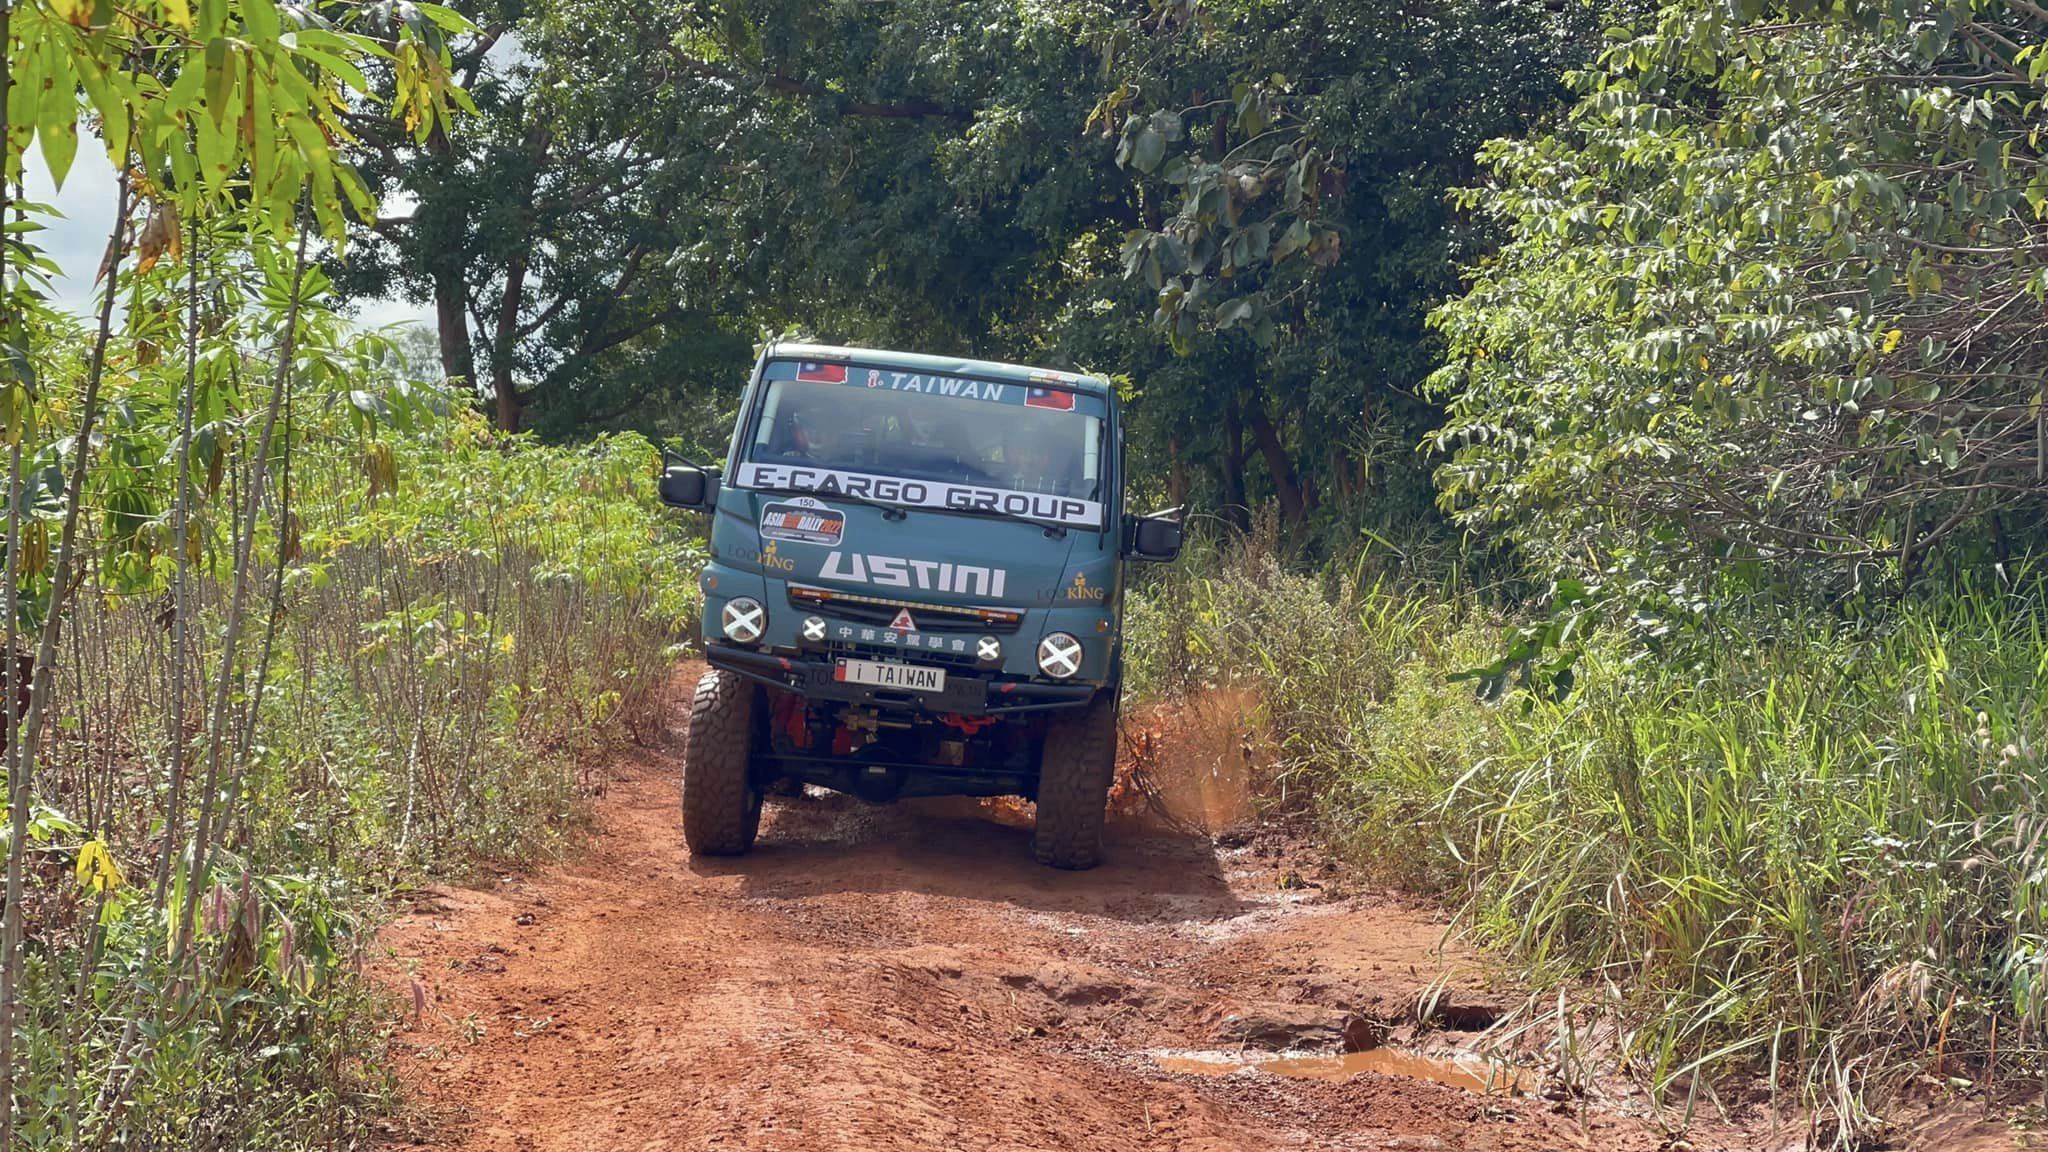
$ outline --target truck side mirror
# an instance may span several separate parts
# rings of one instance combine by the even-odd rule
[[[718,471],[685,464],[677,464],[666,467],[659,482],[659,496],[663,503],[675,507],[698,511],[710,511],[716,504],[720,479]]]
[[[1152,561],[1171,561],[1180,554],[1184,540],[1184,529],[1180,519],[1181,509],[1176,508],[1135,519],[1129,538],[1128,553],[1132,559]]]

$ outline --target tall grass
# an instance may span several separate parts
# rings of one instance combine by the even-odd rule
[[[1751,1075],[1848,1141],[1876,1125],[1872,1109],[1913,1073],[1939,1073],[1955,1090],[1984,1089],[2042,1072],[2048,1010],[2048,609],[2036,579],[1951,587],[1862,622],[1761,604],[1736,608],[1695,635],[1651,649],[1619,627],[1592,637],[1571,695],[1551,700],[1521,691],[1489,704],[1446,676],[1499,654],[1502,619],[1468,599],[1394,588],[1345,574],[1290,574],[1257,547],[1230,549],[1137,602],[1137,616],[1181,644],[1144,651],[1142,682],[1157,691],[1213,679],[1255,687],[1273,756],[1271,794],[1313,812],[1336,844],[1381,878],[1450,897],[1470,933],[1527,972],[1559,1064],[1595,1056],[1636,1073],[1677,1104],[1698,1103],[1721,1076]]]
[[[588,774],[608,747],[659,729],[675,644],[695,617],[694,584],[683,574],[697,545],[675,534],[650,497],[659,454],[635,436],[564,450],[500,436],[471,415],[435,416],[403,431],[330,415],[293,441],[289,481],[260,515],[260,605],[234,676],[226,766],[216,797],[220,834],[203,864],[163,846],[192,824],[196,787],[178,804],[163,766],[173,760],[168,705],[173,676],[195,700],[218,658],[227,586],[219,565],[203,568],[188,598],[193,647],[182,669],[171,663],[172,601],[155,585],[95,567],[67,625],[55,694],[63,715],[40,754],[22,1060],[16,1082],[17,1138],[24,1147],[220,1148],[354,1146],[392,1092],[379,1061],[382,1019],[363,971],[382,900],[418,880],[546,855],[575,831]],[[193,757],[204,732],[189,711],[177,742]],[[104,547],[111,523],[94,515],[85,530]],[[152,899],[153,875],[172,885],[170,899]],[[240,479],[231,469],[219,482],[230,499]],[[181,921],[193,885],[194,922]]]

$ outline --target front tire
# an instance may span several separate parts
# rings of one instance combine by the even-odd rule
[[[730,671],[713,668],[701,677],[692,703],[684,753],[682,808],[684,836],[692,856],[729,856],[745,853],[757,838],[763,798],[752,780],[750,764],[756,691],[753,685]]]
[[[1115,688],[1105,688],[1086,708],[1055,714],[1049,725],[1042,750],[1033,846],[1038,863],[1061,869],[1084,870],[1100,864],[1108,794],[1113,779],[1117,746],[1117,709]]]

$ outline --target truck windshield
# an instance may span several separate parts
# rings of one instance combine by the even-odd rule
[[[891,504],[1021,516],[1059,524],[1100,527],[1103,398],[1064,389],[910,374],[834,364],[770,364],[738,481],[739,486],[814,491],[827,498],[834,492]]]

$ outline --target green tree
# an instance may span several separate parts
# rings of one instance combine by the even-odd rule
[[[239,716],[259,507],[270,497],[281,400],[296,370],[324,379],[318,352],[300,364],[301,308],[326,287],[304,258],[313,233],[340,244],[345,213],[371,209],[365,184],[336,154],[341,109],[367,97],[362,65],[373,56],[389,62],[391,113],[417,133],[433,132],[451,112],[444,33],[463,21],[436,5],[281,8],[270,0],[150,0],[125,6],[71,0],[0,3],[0,215],[8,226],[0,257],[0,439],[7,451],[6,581],[9,601],[0,656],[7,794],[5,912],[0,921],[0,1148],[12,1148],[18,1133],[15,1039],[31,968],[25,950],[24,869],[32,832],[46,839],[52,821],[36,812],[62,642],[98,547],[107,591],[169,585],[171,605],[165,823],[148,916],[172,928],[163,972],[184,972],[198,891],[213,862],[238,778],[229,747]],[[115,223],[101,267],[96,325],[86,334],[45,307],[42,285],[54,268],[32,243],[41,209],[14,199],[31,146],[61,187],[76,155],[82,124],[96,130],[117,177]],[[213,503],[228,446],[238,449],[236,496],[216,511],[231,543],[216,661],[192,660],[185,623],[201,511]],[[198,237],[227,236],[234,253],[220,273],[255,285],[246,307],[209,309],[208,367],[201,368]],[[163,999],[131,1006],[101,1098],[123,1104],[155,1039],[142,1017],[170,1008]],[[276,367],[260,404],[241,397],[239,336],[274,352]],[[211,673],[211,707],[192,709],[202,739],[192,741],[184,709],[188,667]],[[119,871],[102,850],[81,872],[106,893]],[[199,770],[190,837],[184,827],[187,770]],[[76,1097],[65,1101],[69,1144],[81,1144]],[[47,1100],[21,1093],[33,1129]],[[181,240],[187,244],[183,301],[175,299]],[[126,290],[125,331],[116,337],[115,301]],[[216,281],[213,302],[240,296],[239,288]]]
[[[1166,5],[1153,19],[1125,21],[1100,43],[1116,82],[1089,122],[1116,142],[1118,160],[1137,184],[1143,212],[1119,252],[1126,272],[1148,295],[1124,304],[1144,308],[1189,368],[1171,368],[1154,348],[1126,360],[1133,376],[1147,377],[1145,414],[1172,459],[1197,456],[1225,504],[1243,506],[1257,490],[1271,493],[1288,521],[1303,522],[1327,502],[1349,532],[1371,504],[1381,519],[1427,513],[1429,485],[1410,448],[1439,418],[1414,392],[1436,363],[1437,349],[1423,328],[1427,312],[1458,289],[1457,267],[1484,252],[1491,235],[1454,210],[1446,193],[1477,176],[1474,154],[1488,138],[1521,130],[1561,105],[1560,74],[1586,53],[1589,32],[1583,10],[1532,3],[1454,2],[1427,5],[1351,0],[1288,5],[1238,0],[1226,3]],[[1264,464],[1263,484],[1244,476],[1253,458]]]
[[[1470,293],[1438,314],[1452,357],[1433,384],[1452,414],[1436,442],[1454,454],[1439,474],[1444,502],[1464,524],[1503,530],[1552,566],[1601,568],[1632,561],[1678,570],[1769,562],[1853,585],[1886,568],[1909,581],[1937,545],[1978,542],[2002,559],[2023,532],[2038,538],[2047,480],[2041,382],[2048,357],[2038,318],[2048,284],[2048,171],[2038,146],[2048,13],[2020,1],[1719,4],[1683,0],[1640,29],[1614,28],[1600,65],[1578,77],[1579,105],[1557,133],[1488,147],[1489,182],[1466,197],[1511,232],[1512,242],[1477,271]]]
[[[1068,19],[1001,4],[914,4],[672,3],[629,8],[559,0],[474,12],[482,32],[454,53],[482,113],[474,122],[416,144],[393,122],[359,122],[381,189],[408,193],[419,205],[409,218],[377,220],[346,281],[356,293],[397,289],[435,302],[446,374],[473,382],[507,428],[534,421],[557,434],[630,422],[658,432],[702,395],[735,385],[759,333],[793,326],[844,337],[952,348],[984,346],[1013,319],[1027,283],[1104,183],[1097,144],[1072,147],[1089,98],[1069,81],[1089,66]]]
[[[648,8],[565,3],[528,9],[516,3],[477,10],[477,31],[455,46],[452,60],[480,115],[419,138],[392,116],[364,114],[355,119],[366,171],[387,201],[414,206],[369,220],[349,263],[335,270],[352,294],[400,293],[435,305],[442,373],[488,399],[502,428],[521,428],[530,405],[582,388],[576,415],[597,426],[692,379],[691,358],[662,354],[665,348],[730,351],[736,344],[718,329],[721,301],[694,295],[687,251],[702,238],[702,202],[715,182],[682,145],[707,136],[720,109],[646,55],[667,38]]]
[[[756,338],[774,332],[1037,361],[1114,373],[1129,383],[1139,468],[1167,498],[1220,503],[1238,516],[1273,498],[1293,525],[1322,521],[1343,534],[1396,523],[1438,534],[1427,474],[1411,449],[1440,416],[1414,393],[1438,355],[1423,317],[1458,287],[1456,268],[1492,238],[1447,202],[1447,190],[1476,178],[1479,144],[1562,107],[1558,74],[1591,45],[1582,9],[1463,0],[1421,11],[1378,0],[1287,6],[1245,0],[1132,12],[1096,4],[740,0],[658,4],[623,12],[577,0],[471,10],[481,32],[453,55],[483,114],[418,146],[394,124],[360,123],[378,188],[417,200],[410,218],[378,220],[343,281],[356,292],[397,288],[437,303],[444,369],[494,403],[499,423],[563,435],[623,425],[693,436],[727,410]]]

